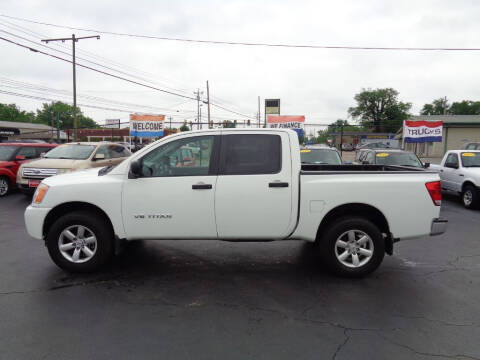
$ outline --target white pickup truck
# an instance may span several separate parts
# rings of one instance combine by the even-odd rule
[[[35,238],[45,240],[50,256],[57,265],[69,271],[93,271],[114,255],[117,243],[141,239],[211,239],[237,241],[300,240],[314,242],[322,263],[335,273],[346,276],[358,277],[370,273],[380,265],[385,253],[392,254],[394,242],[400,239],[439,234],[445,231],[446,221],[439,218],[441,195],[439,175],[433,172],[405,167],[377,165],[301,165],[298,135],[291,130],[275,129],[214,129],[174,134],[151,144],[116,166],[61,175],[44,179],[34,195],[32,204],[26,209],[25,220],[28,233]],[[185,148],[194,150],[194,158],[185,158]]]
[[[439,172],[442,183],[442,189],[459,194],[465,207],[470,209],[474,209],[480,207],[480,150],[451,150],[446,153],[443,158],[440,165],[430,164],[431,169]]]

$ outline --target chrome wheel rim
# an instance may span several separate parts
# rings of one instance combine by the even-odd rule
[[[83,263],[88,261],[94,257],[97,249],[97,239],[94,233],[88,228],[82,225],[72,225],[63,230],[60,234],[58,241],[59,250],[63,257],[73,263]]]
[[[343,265],[350,268],[358,268],[363,266],[368,263],[373,256],[374,252],[374,245],[372,240],[368,234],[360,230],[350,230],[341,234],[337,239],[335,243],[335,254],[339,262]]]
[[[6,194],[8,190],[8,184],[7,180],[2,178],[1,180],[0,178],[0,196],[2,196]]]
[[[463,198],[464,204],[468,206],[471,205],[473,199],[473,195],[471,191],[472,190],[468,190],[464,192]]]

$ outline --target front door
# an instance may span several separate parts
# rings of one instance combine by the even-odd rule
[[[220,166],[215,197],[215,211],[218,235],[222,239],[279,239],[287,236],[292,214],[292,193],[293,189],[290,150],[288,134],[284,133],[275,134],[247,133],[222,135],[221,154]]]
[[[450,153],[447,157],[443,168],[441,173],[442,187],[448,190],[453,191],[457,191],[457,186],[455,185],[455,181],[458,181],[459,176],[457,175],[460,173],[457,168],[451,167],[447,167],[446,164],[455,164],[459,167],[459,161],[457,153]]]
[[[204,239],[217,239],[214,209],[214,198],[217,180],[219,136],[209,135],[194,136],[170,141],[151,150],[140,159],[142,171],[142,175],[138,178],[128,178],[124,185],[122,195],[122,213],[127,239],[170,239],[181,238]]]

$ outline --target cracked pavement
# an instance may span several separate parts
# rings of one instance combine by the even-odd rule
[[[29,237],[24,230],[23,213],[28,201],[20,194],[12,194],[0,200],[0,358],[11,359],[160,359],[422,359],[480,359],[480,211],[465,210],[455,198],[446,196],[441,212],[450,222],[446,233],[438,237],[415,239],[397,243],[393,257],[387,256],[379,270],[366,279],[354,280],[331,277],[319,268],[312,246],[303,242],[245,243],[238,244],[214,241],[145,241],[132,243],[101,273],[86,275],[68,274],[57,268],[50,260],[43,244]]]

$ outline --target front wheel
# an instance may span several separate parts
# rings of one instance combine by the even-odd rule
[[[363,277],[376,270],[383,260],[385,252],[385,242],[381,233],[377,226],[365,218],[357,217],[350,218],[342,218],[329,226],[319,240],[319,247],[320,255],[324,263],[330,271],[338,275],[348,277]]]
[[[4,196],[8,194],[10,190],[10,183],[8,178],[4,176],[0,176],[0,197]]]
[[[51,258],[62,269],[73,272],[89,272],[97,270],[109,260],[113,253],[113,232],[107,221],[102,217],[95,216],[94,214],[79,211],[70,213],[63,216],[56,220],[49,230],[46,238],[48,251]]]
[[[462,201],[465,208],[470,209],[474,209],[478,207],[479,203],[479,195],[477,190],[474,186],[470,185],[466,185],[461,195],[462,197]]]

